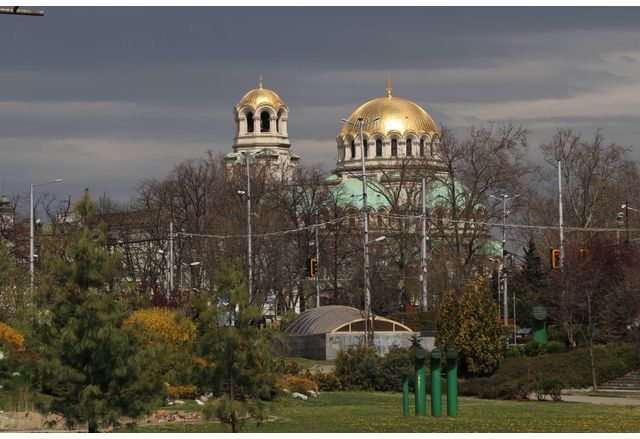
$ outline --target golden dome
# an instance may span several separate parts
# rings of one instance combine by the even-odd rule
[[[424,134],[432,135],[439,133],[437,126],[428,113],[417,104],[409,100],[392,96],[390,84],[388,84],[386,96],[371,100],[357,108],[346,120],[356,125],[358,117],[364,117],[366,121],[377,117],[381,118],[376,122],[365,126],[363,131],[365,135],[370,137],[375,134],[381,134],[386,137],[391,133],[397,133],[403,136],[408,133],[414,133],[419,137]],[[345,123],[339,135],[342,139],[349,135],[355,137],[360,134],[357,126]]]
[[[248,91],[236,106],[237,109],[247,106],[251,107],[254,110],[263,105],[268,105],[272,107],[276,110],[285,105],[283,101],[278,94],[271,90],[263,87],[262,75],[259,78],[259,87]]]

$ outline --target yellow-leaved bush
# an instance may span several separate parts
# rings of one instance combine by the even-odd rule
[[[125,325],[131,325],[138,322],[142,327],[144,331],[142,335],[146,342],[158,341],[159,339],[177,348],[187,348],[193,345],[196,335],[196,326],[192,321],[181,315],[176,311],[165,308],[154,307],[138,310],[132,313],[125,321]]]
[[[25,337],[18,331],[6,323],[0,322],[0,345],[7,345],[19,350],[24,349]]]

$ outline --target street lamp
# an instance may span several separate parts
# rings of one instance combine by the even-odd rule
[[[252,153],[242,152],[246,165],[247,177],[247,187],[246,191],[247,207],[247,252],[248,274],[248,293],[249,303],[252,303],[253,291],[253,280],[252,245],[251,208],[251,196],[250,173],[250,158],[256,154],[257,152]],[[245,195],[245,191],[237,190],[238,194],[242,196]]]
[[[30,289],[33,290],[34,284],[34,188],[40,186],[62,182],[62,178],[50,181],[36,184],[31,183],[30,188]]]
[[[359,128],[360,137],[362,178],[363,218],[364,230],[363,250],[364,252],[364,284],[366,321],[365,322],[365,331],[368,335],[367,327],[371,314],[371,297],[369,281],[369,272],[368,233],[368,216],[367,193],[365,154],[369,152],[364,149],[364,136],[363,131],[365,126],[371,125],[379,121],[380,117],[375,117],[368,121],[365,117],[361,116],[357,118],[356,122],[352,122],[346,119],[341,119],[345,124]],[[370,345],[374,340],[369,340]]]
[[[505,269],[505,264],[504,262],[507,254],[506,249],[506,200],[518,198],[520,194],[514,196],[510,196],[506,194],[500,194],[500,196],[490,195],[489,196],[495,199],[502,201],[503,206],[502,245],[502,261],[499,270],[499,275],[502,280],[503,292],[503,300],[504,304],[503,311],[503,322],[504,326],[508,326],[508,278],[506,273],[502,274]]]

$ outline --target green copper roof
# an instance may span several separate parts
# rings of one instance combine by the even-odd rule
[[[452,204],[452,195],[450,185],[450,181],[446,182],[440,180],[436,180],[431,183],[426,195],[426,203],[428,208],[432,209],[436,207],[442,207],[449,208]],[[457,180],[454,180],[453,189],[454,187],[456,203],[459,208],[463,208],[469,193],[469,189],[462,183]],[[482,207],[482,206],[478,204],[475,208]]]
[[[361,210],[363,206],[362,193],[362,180],[355,178],[345,178],[342,182],[331,188],[332,195],[337,198],[339,204],[341,208],[354,207]],[[376,210],[383,208],[389,210],[391,206],[389,202],[389,195],[387,190],[373,179],[367,179],[367,204],[371,209]]]
[[[497,241],[496,239],[490,238],[483,245],[480,250],[480,254],[491,257],[502,256],[503,252],[502,246],[501,242]]]

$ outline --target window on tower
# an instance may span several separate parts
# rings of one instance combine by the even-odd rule
[[[364,156],[365,158],[368,157],[368,140],[366,139],[363,140],[364,144]]]
[[[268,112],[264,110],[261,114],[260,119],[261,123],[260,124],[260,131],[264,133],[265,132],[270,132],[270,116]]]
[[[406,156],[412,156],[412,139],[407,139],[406,142]]]
[[[397,157],[398,153],[398,143],[397,139],[392,139],[391,142],[391,156],[393,157]]]
[[[380,139],[376,139],[376,157],[381,157],[382,155],[382,140]]]
[[[424,157],[424,139],[421,139],[419,149],[420,147],[419,153],[420,157]]]
[[[355,140],[352,140],[351,143],[350,147],[351,151],[351,158],[354,159],[355,159],[356,153]]]
[[[254,131],[254,114],[253,112],[249,112],[246,114],[247,128],[247,132],[249,133],[253,133]]]

